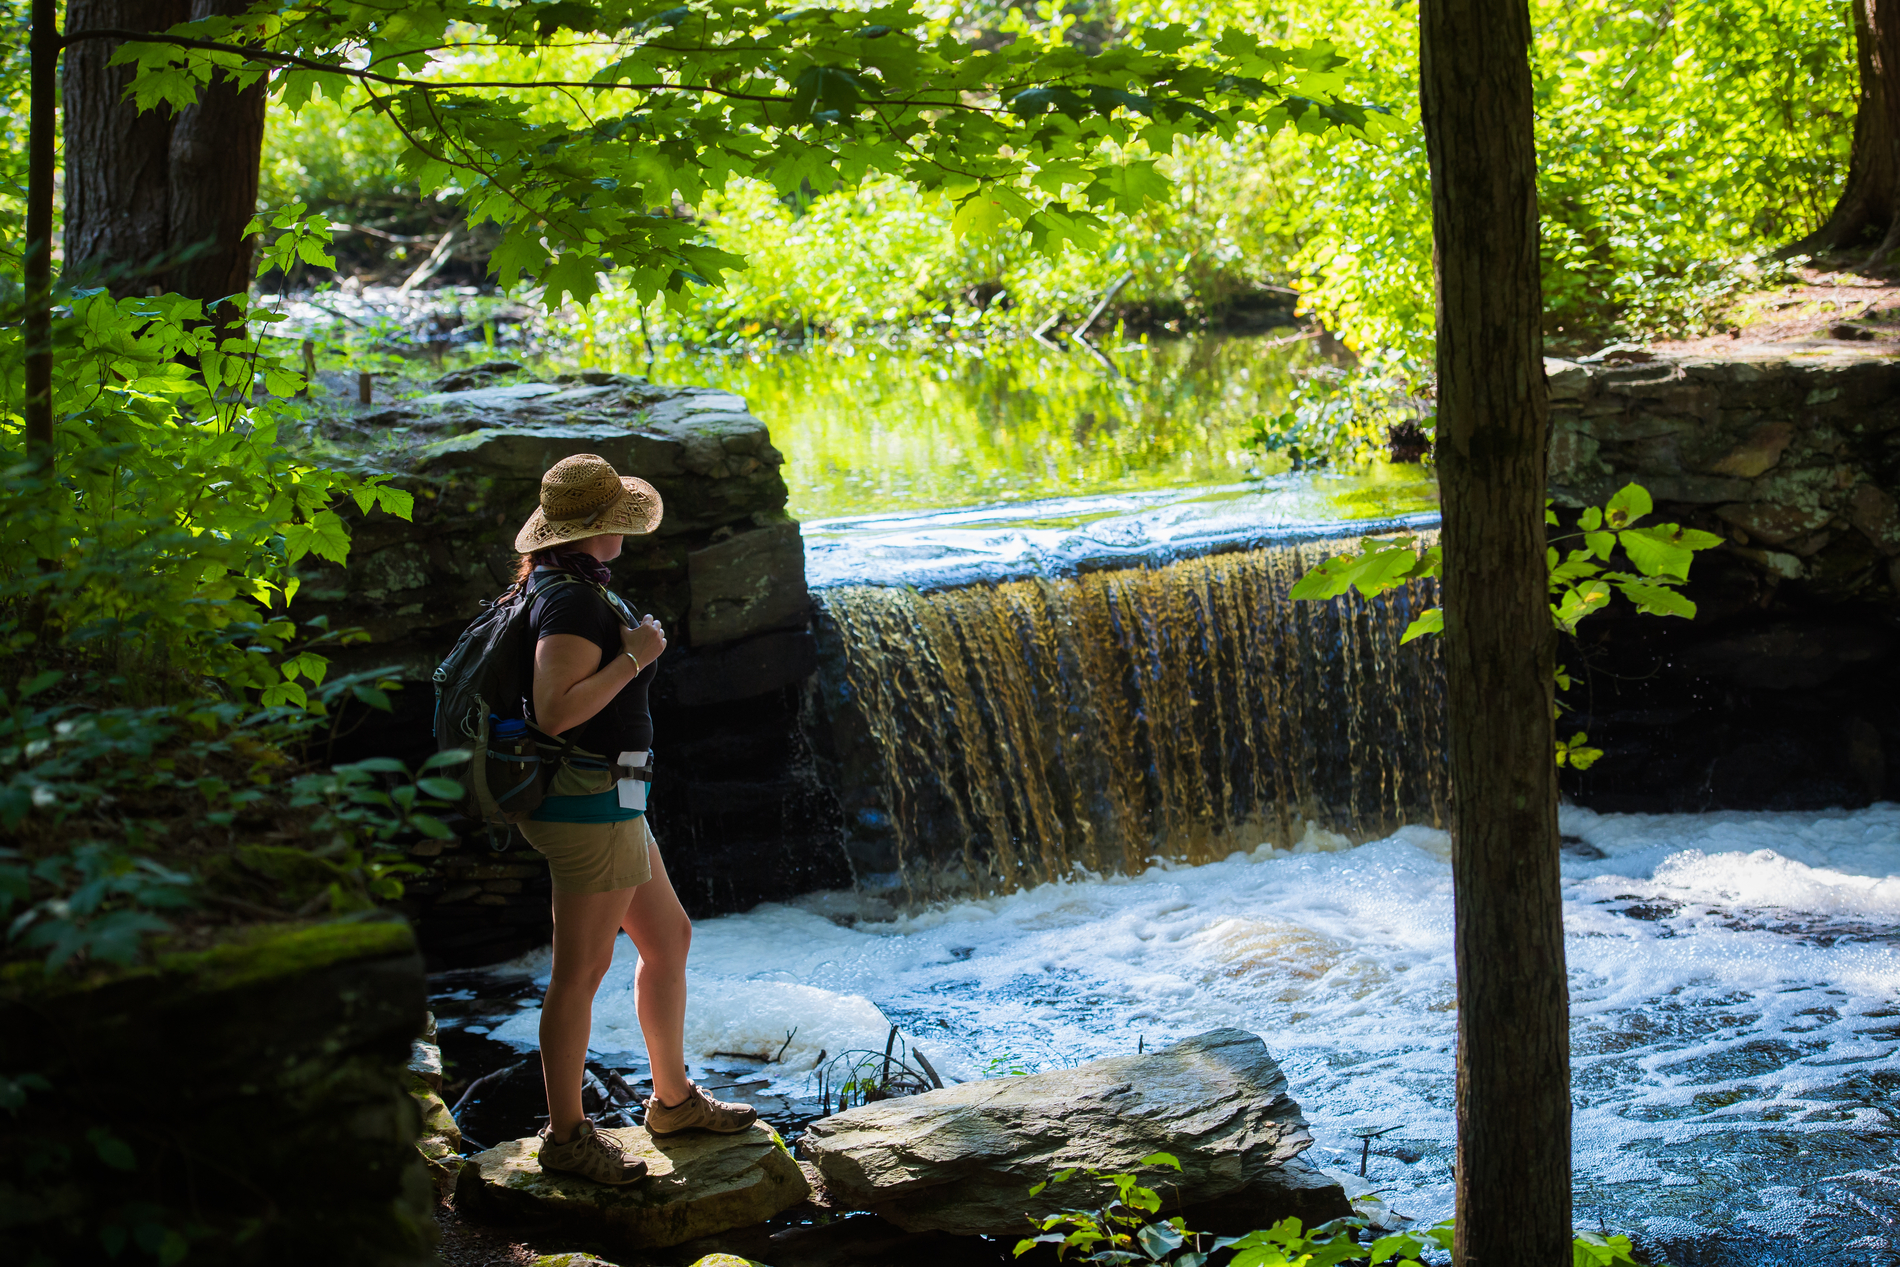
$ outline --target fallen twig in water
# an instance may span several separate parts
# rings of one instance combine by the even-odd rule
[[[488,1083],[515,1071],[527,1063],[527,1058],[505,1067],[491,1072],[471,1082],[464,1090],[460,1098],[450,1110],[451,1118],[457,1117],[470,1098],[479,1088]]]

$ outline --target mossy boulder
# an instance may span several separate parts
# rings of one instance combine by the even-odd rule
[[[429,1262],[435,1237],[430,1182],[415,1146],[422,1120],[403,1066],[425,1013],[422,964],[407,923],[382,916],[353,920],[249,927],[207,948],[169,954],[136,969],[49,976],[35,963],[0,969],[0,1068],[12,1079],[37,1075],[16,1115],[0,1119],[0,1261],[97,1262],[127,1240],[202,1261],[236,1264],[323,1261],[396,1267]]]

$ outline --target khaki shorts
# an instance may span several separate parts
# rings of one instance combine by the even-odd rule
[[[644,816],[615,823],[571,823],[524,821],[517,824],[532,847],[549,861],[553,889],[559,892],[589,894],[635,887],[652,879],[649,849],[656,843]]]

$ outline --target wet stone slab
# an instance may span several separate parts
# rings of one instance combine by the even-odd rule
[[[537,1138],[511,1140],[470,1158],[459,1174],[456,1203],[485,1219],[563,1225],[631,1248],[656,1249],[762,1222],[806,1199],[811,1187],[775,1130],[760,1123],[737,1135],[697,1134],[656,1141],[641,1127],[603,1131],[649,1165],[648,1178],[629,1186],[611,1187],[543,1171],[536,1160]]]

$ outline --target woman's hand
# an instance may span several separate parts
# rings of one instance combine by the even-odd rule
[[[590,639],[572,633],[543,636],[536,645],[533,684],[534,713],[538,724],[550,733],[560,734],[591,719],[630,682],[616,667],[623,662],[618,657],[603,667],[601,661],[602,648]],[[662,654],[667,644],[662,625],[648,614],[637,628],[621,627],[621,645],[638,659],[642,671]]]
[[[639,627],[621,627],[622,648],[637,659],[642,670],[659,658],[666,648],[667,642],[662,625],[650,614],[644,616]]]

